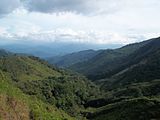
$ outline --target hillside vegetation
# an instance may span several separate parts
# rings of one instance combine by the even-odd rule
[[[125,62],[125,58],[129,55],[133,53],[140,48],[146,44],[150,42],[150,39],[149,41],[145,41],[140,43],[131,44],[118,49],[114,49],[106,50],[101,51],[101,52],[92,58],[87,61],[74,64],[68,67],[70,69],[74,71],[76,71],[83,74],[89,78],[90,79],[95,80],[102,79],[106,77],[108,77],[112,75],[111,71],[112,71],[118,68]]]
[[[44,120],[63,120],[67,119],[70,120],[75,119],[68,115],[63,111],[58,109],[54,106],[52,106],[48,104],[43,102],[42,100],[38,99],[35,97],[24,94],[22,91],[13,85],[7,82],[8,80],[9,82],[9,78],[5,77],[6,75],[2,73],[2,71],[0,71],[1,73],[0,78],[1,79],[0,82],[0,119],[5,120]]]
[[[8,56],[4,56],[0,58],[1,83],[2,83],[0,88],[2,92],[1,95],[1,99],[3,100],[1,104],[4,104],[4,107],[1,108],[3,112],[0,112],[0,116],[5,117],[3,114],[7,115],[8,109],[14,112],[11,105],[7,103],[8,98],[12,100],[13,99],[14,104],[18,105],[16,109],[17,111],[20,110],[24,103],[26,107],[26,115],[28,118],[38,116],[33,119],[37,119],[42,112],[44,115],[42,119],[45,120],[56,118],[54,119],[60,119],[65,118],[63,114],[67,115],[66,119],[71,118],[70,116],[82,117],[80,111],[84,109],[83,105],[84,105],[86,101],[99,95],[98,88],[92,83],[88,81],[85,77],[62,70],[55,68],[39,58],[15,55],[10,55]],[[39,113],[32,112],[32,106],[30,107],[30,103],[34,107],[38,107]],[[57,118],[52,112],[56,111],[54,112],[59,116]],[[61,110],[65,111],[61,114]],[[16,117],[20,117],[19,113]],[[27,100],[23,103],[22,100]],[[16,113],[12,115],[15,117]],[[14,93],[9,93],[13,91]],[[51,114],[50,112],[47,111],[51,111]],[[21,99],[18,98],[23,98]],[[13,118],[16,119],[18,118]],[[15,93],[15,97],[14,94]],[[36,112],[36,108],[35,111]]]
[[[67,68],[76,71],[84,75],[100,86],[101,90],[105,91],[105,95],[91,100],[85,103],[84,107],[88,108],[83,113],[88,119],[93,120],[143,120],[160,119],[160,88],[159,90],[160,80],[160,38],[155,38],[142,42],[128,45],[118,49],[112,50],[104,50],[92,58],[86,61],[74,64]]]
[[[146,41],[128,45],[118,49],[112,50],[106,50],[100,51],[97,55],[82,62],[73,64],[69,68],[82,74],[91,79],[90,81],[82,75],[54,67],[41,59],[31,56],[11,54],[3,54],[0,58],[0,116],[2,120],[11,119],[15,120],[19,119],[30,120],[52,120],[56,119],[63,120],[70,120],[74,119],[83,120],[87,119],[90,120],[156,120],[160,119],[160,46],[160,37]],[[68,60],[72,63],[68,56]],[[76,57],[76,54],[72,55]]]
[[[88,114],[88,118],[97,120],[101,120],[102,118],[106,118],[103,120],[111,120],[109,119],[118,120],[136,120],[134,119],[140,120],[144,119],[145,120],[155,119],[159,119],[160,109],[159,103],[160,101],[159,97],[160,93],[159,85],[160,85],[160,50],[160,38],[156,38],[158,39],[153,39],[146,42],[148,43],[142,46],[134,52],[130,54],[124,58],[123,59],[124,62],[120,64],[117,68],[110,71],[110,76],[106,76],[102,79],[96,80],[95,82],[100,85],[102,89],[106,91],[106,96],[100,99],[95,100],[88,103],[88,106],[96,107],[96,110],[92,113]],[[98,105],[96,106],[92,106],[94,102]]]

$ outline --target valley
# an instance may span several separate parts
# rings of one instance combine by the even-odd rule
[[[91,50],[77,52],[53,59],[49,58],[48,62],[37,57],[31,56],[29,55],[12,53],[5,50],[0,50],[0,117],[2,120],[9,119],[16,120],[20,119],[27,120],[57,120],[103,120],[142,120],[159,119],[160,117],[160,73],[160,38],[155,38],[143,42],[132,44],[116,49],[101,50],[97,51]]]

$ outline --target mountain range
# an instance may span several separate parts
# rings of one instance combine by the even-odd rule
[[[89,79],[99,86],[102,91],[104,91],[104,96],[101,98],[97,98],[86,103],[86,106],[94,108],[94,109],[86,115],[88,119],[99,120],[112,120],[110,119],[117,120],[135,120],[135,119],[139,120],[143,119],[147,120],[154,119],[158,119],[160,118],[159,114],[160,110],[159,98],[160,88],[159,90],[160,76],[160,38],[155,38],[138,43],[130,44],[120,48],[116,49],[103,50],[99,53],[85,61],[81,61],[66,67],[66,69],[70,69],[70,70],[78,72],[84,75]]]
[[[34,56],[9,52],[3,49],[0,50],[0,119],[5,120],[11,119],[14,120],[56,120],[54,119],[63,120],[149,120],[153,119],[157,120],[160,119],[160,52],[160,38],[155,38],[138,43],[130,44],[117,49],[97,50],[87,50],[55,57],[47,58],[48,62],[47,61]]]
[[[104,79],[112,76],[115,74],[121,73],[123,71],[129,70],[129,68],[131,68],[140,62],[142,62],[143,59],[145,59],[151,58],[151,55],[159,50],[160,46],[160,38],[156,38],[154,39],[148,40],[143,42],[131,44],[125,46],[117,49],[112,49],[95,51],[90,50],[90,52],[92,51],[92,53],[88,54],[89,51],[83,51],[76,53],[69,54],[61,57],[58,57],[58,59],[53,59],[55,60],[49,59],[48,61],[52,64],[54,64],[60,67],[62,67],[61,66],[71,70],[76,71],[88,77],[89,79],[94,80]],[[65,60],[65,64],[64,66],[64,62]],[[81,59],[77,58],[80,57]]]

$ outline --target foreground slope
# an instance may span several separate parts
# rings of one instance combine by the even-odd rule
[[[15,55],[8,55],[10,56],[1,57],[0,60],[1,82],[5,81],[0,85],[4,88],[5,88],[5,84],[9,85],[14,88],[13,89],[17,89],[22,92],[20,92],[20,93],[15,90],[15,94],[20,96],[23,95],[29,96],[31,98],[26,98],[32,101],[33,98],[33,103],[31,104],[37,104],[35,103],[34,102],[34,98],[41,102],[42,104],[50,106],[51,107],[47,108],[50,112],[50,108],[54,108],[63,110],[72,116],[76,116],[76,117],[80,116],[80,112],[83,108],[83,104],[87,101],[92,98],[94,98],[99,94],[98,89],[94,84],[88,81],[85,77],[81,76],[58,69],[51,66],[47,63],[46,62],[35,57],[31,57]],[[7,88],[2,91],[7,93],[3,94],[1,95],[3,96],[7,96],[8,92],[7,94],[9,88]],[[7,109],[3,111],[6,113],[0,112],[3,118],[3,114],[7,113]],[[52,111],[51,113],[47,113],[47,111],[43,113],[47,114],[51,114],[52,116]],[[46,109],[41,108],[43,109],[38,111],[42,112]],[[44,119],[48,120],[46,115]],[[10,106],[6,106],[4,107],[10,108]],[[63,115],[59,117],[59,118],[63,118]],[[6,97],[1,98],[6,100]],[[17,98],[14,100],[16,101],[19,99]],[[5,101],[1,103],[2,105]],[[40,104],[40,106],[44,107]],[[39,115],[36,116],[39,117]],[[13,96],[14,98],[14,93]]]
[[[12,84],[8,82],[6,82],[10,79],[0,70],[0,109],[0,119],[3,120],[20,120],[18,119],[27,120],[40,120],[38,119],[47,120],[61,120],[65,119],[72,120],[73,118],[68,115],[63,111],[58,109],[54,106],[48,105],[50,104],[45,103],[39,99],[38,99],[35,97],[29,96],[25,94],[19,89]]]

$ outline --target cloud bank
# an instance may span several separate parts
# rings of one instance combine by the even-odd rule
[[[0,3],[0,14],[2,15],[7,14],[13,11],[14,10],[19,7],[23,7],[29,11],[33,12],[33,11],[37,12],[48,13],[52,13],[57,12],[55,13],[66,12],[73,12],[83,14],[89,14],[93,15],[102,13],[113,12],[118,9],[123,2],[123,0],[121,0],[121,2],[118,1],[120,0],[113,0],[115,1],[109,0],[72,0],[1,0]]]
[[[160,10],[160,0],[133,0],[135,1],[127,0],[0,0],[0,32],[1,42],[3,39],[16,40],[23,40],[46,41],[81,42],[85,42],[99,44],[107,44],[116,43],[125,44],[142,40],[147,39],[151,37],[157,37],[160,32],[160,14],[156,13]]]

